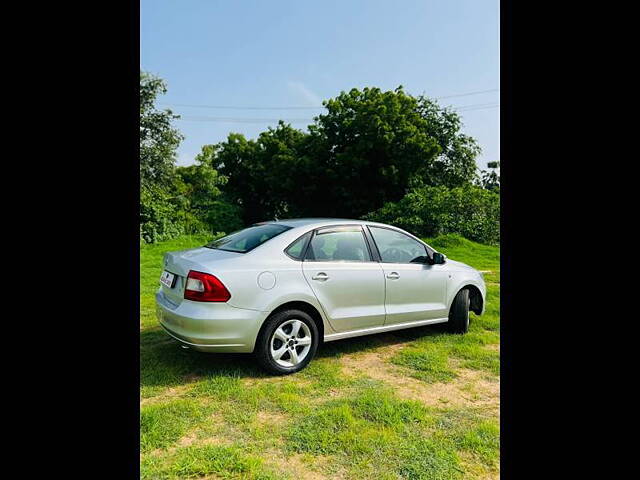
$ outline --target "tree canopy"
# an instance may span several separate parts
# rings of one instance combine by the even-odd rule
[[[317,116],[305,131],[281,121],[250,140],[240,133],[230,133],[225,141],[203,146],[194,166],[176,167],[176,150],[183,137],[171,122],[178,117],[169,110],[160,110],[154,105],[158,96],[167,92],[161,79],[141,71],[140,86],[141,240],[153,242],[185,233],[208,232],[229,232],[258,221],[311,216],[332,216],[346,218],[374,218],[405,226],[413,226],[417,233],[450,232],[461,233],[480,240],[494,241],[498,238],[499,178],[492,163],[493,172],[478,176],[476,162],[480,149],[474,139],[462,133],[462,122],[457,114],[425,96],[414,97],[399,87],[391,92],[376,88],[352,89],[324,102],[325,112]]]
[[[176,167],[176,151],[183,137],[171,122],[178,117],[169,110],[158,110],[155,105],[158,96],[166,93],[166,86],[161,79],[141,71],[140,76],[140,183],[141,190],[140,205],[140,229],[141,241],[150,242],[171,238],[184,233],[193,233],[211,230],[215,228],[222,231],[240,228],[238,208],[221,200],[222,193],[219,187],[226,183],[226,178],[218,173],[209,163],[200,161],[195,165],[184,167]],[[198,159],[203,160],[207,158],[205,149]]]
[[[428,185],[460,186],[472,181],[476,174],[475,158],[480,151],[476,141],[460,132],[462,122],[456,113],[442,108],[426,97],[414,97],[399,89],[384,92],[377,88],[352,89],[324,102],[326,113],[318,115],[305,133],[282,122],[260,134],[256,140],[248,140],[241,134],[231,133],[226,141],[204,147],[203,151],[213,167],[228,177],[226,192],[231,200],[242,206],[246,222],[291,216],[310,215],[358,217],[379,208],[387,202],[400,200],[411,186]]]
[[[145,187],[150,186],[167,185],[173,177],[176,158],[176,151],[182,139],[182,135],[171,125],[171,121],[179,117],[168,110],[158,110],[155,106],[155,101],[158,95],[166,93],[166,86],[162,80],[141,70],[140,75],[140,136],[139,140],[140,154],[139,158],[141,185]]]

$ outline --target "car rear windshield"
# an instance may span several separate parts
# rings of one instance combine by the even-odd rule
[[[245,253],[255,248],[287,230],[293,227],[277,224],[258,224],[236,232],[211,242],[205,247],[209,248],[241,253]]]

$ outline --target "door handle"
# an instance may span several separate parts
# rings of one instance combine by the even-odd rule
[[[313,280],[324,281],[328,280],[329,278],[327,274],[323,272],[319,272],[319,273],[312,277]]]
[[[399,279],[400,277],[398,273],[396,272],[392,272],[387,275],[387,278],[392,279]]]

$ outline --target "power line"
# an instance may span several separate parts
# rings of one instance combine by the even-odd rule
[[[480,108],[471,108],[463,110],[461,110],[459,111],[464,113],[474,111],[487,109],[494,108],[498,108],[501,106],[498,104],[494,105],[492,105]]]
[[[178,120],[201,122],[243,123],[255,124],[274,123],[281,120],[286,123],[307,123],[315,120],[312,118],[292,118],[288,119],[282,118],[256,118],[234,117],[221,117],[199,116],[181,116]],[[457,111],[464,112],[499,107],[500,105],[496,103],[484,104],[473,104],[459,107],[457,108],[452,108]]]
[[[224,109],[235,110],[316,110],[326,108],[323,106],[300,106],[278,107],[246,106],[234,106],[212,105],[183,104],[179,103],[159,103],[159,105],[179,107],[190,108]],[[437,97],[433,97],[436,99],[443,99],[468,96],[500,91],[500,89],[490,89],[488,90],[476,91],[450,95]]]
[[[488,90],[485,90],[472,92],[457,94],[445,96],[437,97],[434,98],[436,99],[442,99],[458,97],[468,96],[480,94],[500,91],[500,89],[492,89]]]
[[[213,122],[217,121],[221,122],[238,123],[264,123],[277,122],[281,120],[288,123],[310,122],[314,120],[310,118],[284,119],[280,118],[254,118],[232,117],[220,117],[198,116],[182,116],[176,120],[194,121]]]
[[[301,110],[310,109],[321,109],[325,106],[301,106],[279,107],[256,107],[234,106],[206,105],[183,104],[165,103],[159,103],[159,105],[192,108],[224,109],[239,110],[292,110],[297,109]]]
[[[456,107],[452,107],[454,110],[459,111],[466,111],[470,110],[486,108],[495,107],[499,106],[499,103],[495,102],[488,102],[490,103],[480,104],[475,104]]]

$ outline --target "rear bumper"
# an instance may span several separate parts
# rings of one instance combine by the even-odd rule
[[[192,349],[205,352],[253,352],[255,345],[256,339],[261,326],[269,313],[233,307],[225,303],[212,303],[183,300],[181,304],[176,306],[165,297],[160,289],[156,294],[156,314],[160,324],[170,336]]]

